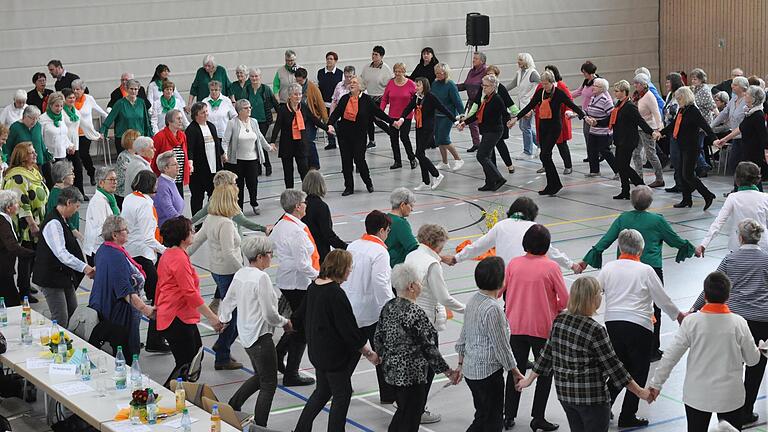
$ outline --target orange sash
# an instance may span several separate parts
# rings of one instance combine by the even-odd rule
[[[483,122],[484,110],[488,101],[494,95],[488,95],[490,96],[486,96],[486,97],[481,104],[476,116],[478,124],[482,124]]]
[[[421,128],[423,123],[423,119],[422,104],[417,104],[415,110],[414,118],[415,120],[416,127],[417,129]]]
[[[707,303],[699,310],[704,313],[721,314],[726,314],[731,312],[727,304],[715,303]]]
[[[635,261],[639,262],[640,260],[640,256],[621,253],[623,254],[620,254],[618,259],[626,259]]]
[[[611,113],[609,123],[609,129],[612,129],[616,122],[618,113],[624,105],[625,104],[627,99],[624,99]]]
[[[122,96],[123,97],[124,97],[128,94],[126,89],[124,89],[122,85],[119,88],[121,92]]]
[[[384,241],[379,238],[379,237],[367,234],[365,234],[360,238],[363,240],[373,242],[381,245],[382,246],[386,249],[388,249]]]
[[[543,120],[546,119],[552,119],[552,112],[550,104],[550,99],[544,99],[542,96],[542,100],[539,106],[539,118]]]
[[[358,113],[359,103],[359,98],[354,96],[351,93],[349,99],[344,111],[343,118],[349,121],[355,121]]]
[[[155,234],[155,238],[157,241],[162,243],[162,237],[160,234],[159,226],[158,225],[158,220],[159,222],[157,211],[154,205],[152,207],[153,214],[156,224]],[[132,193],[134,195],[145,199],[145,195],[140,192],[136,191]]]
[[[679,111],[676,118],[674,127],[673,132],[673,138],[677,139],[679,130],[683,116],[683,114],[682,110],[680,111]]]
[[[303,229],[309,238],[313,246],[313,251],[311,256],[312,266],[315,270],[320,271],[320,259],[316,244],[312,234],[306,224]],[[299,224],[290,218],[286,215],[282,216],[282,220],[288,221],[297,225]]]
[[[305,126],[303,116],[301,112],[301,107],[299,104],[299,108],[294,113],[294,120],[292,124],[292,138],[295,140],[301,140],[301,130],[305,130]]]
[[[85,94],[83,94],[83,95],[80,99],[76,99],[75,104],[75,108],[79,111],[81,110],[85,102],[86,98]],[[79,136],[83,136],[84,132],[82,128],[79,128],[78,131]]]

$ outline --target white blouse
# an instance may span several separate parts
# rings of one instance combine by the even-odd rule
[[[0,124],[10,127],[14,122],[21,120],[24,110],[27,106],[26,102],[21,108],[16,108],[13,102],[11,104],[3,108],[2,112],[0,112]]]
[[[241,127],[239,133],[237,151],[237,160],[256,160],[258,156],[256,148],[257,135],[254,128],[248,127],[250,128]]]
[[[73,145],[70,140],[67,126],[65,120],[60,121],[58,127],[55,126],[53,120],[49,117],[47,113],[43,113],[39,119],[42,130],[42,136],[44,144],[54,159],[61,159],[66,157],[67,153],[67,149]],[[62,117],[67,117],[66,113],[62,112]]]
[[[228,121],[237,116],[234,106],[230,100],[222,95],[220,98],[223,102],[216,108],[212,107],[209,102],[211,100],[210,96],[205,98],[202,102],[208,104],[209,108],[209,113],[208,120],[216,126],[218,136],[224,136]]]
[[[157,111],[157,107],[161,107],[159,99],[162,95],[162,89],[157,87],[156,82],[152,81],[146,86],[147,92],[147,98],[151,105],[151,109],[153,112]],[[179,91],[175,88],[174,94],[177,98],[181,98]]]
[[[97,140],[100,138],[100,134],[93,125],[94,113],[103,121],[107,116],[106,111],[100,107],[94,98],[88,94],[84,94],[85,101],[82,106],[78,111],[80,116],[80,128],[83,132],[83,136],[90,140]]]
[[[152,126],[153,135],[156,134],[165,127],[165,118],[166,114],[163,110],[159,97],[156,101],[152,101],[151,128]],[[176,100],[174,108],[182,113],[182,121],[185,129],[189,124],[189,121],[184,110],[186,105],[182,97],[175,91],[174,96]]]
[[[78,117],[76,121],[71,121],[68,114],[63,110],[62,113],[63,120],[66,125],[68,132],[68,139],[72,146],[74,146],[75,150],[79,150],[79,133],[80,127],[82,120],[79,113],[75,110]]]

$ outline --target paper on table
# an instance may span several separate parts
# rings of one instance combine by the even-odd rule
[[[181,428],[181,416],[178,416],[178,417],[172,420],[168,421],[162,423],[162,425],[170,428]],[[190,417],[191,423],[194,423],[198,421],[198,419],[193,417]]]
[[[129,419],[125,421],[113,422],[111,424],[111,428],[119,432],[148,432],[152,430],[151,428],[145,425],[133,425]]]
[[[51,363],[52,365],[52,359],[38,358],[28,358],[26,362],[26,369],[39,369],[48,368]]]
[[[92,387],[80,381],[73,381],[71,382],[66,382],[57,384],[52,386],[53,389],[67,396],[71,396],[75,395],[95,391]]]

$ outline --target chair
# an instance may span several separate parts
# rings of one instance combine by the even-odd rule
[[[253,421],[253,416],[243,412],[235,411],[231,406],[226,403],[222,402],[203,396],[202,401],[204,410],[210,413],[214,405],[218,405],[218,411],[222,421],[239,430],[241,430]]]
[[[217,402],[217,397],[211,388],[206,384],[201,384],[183,381],[182,383],[185,393],[187,401],[204,410],[202,399],[207,398]],[[175,392],[177,384],[177,381],[171,381],[170,390]]]

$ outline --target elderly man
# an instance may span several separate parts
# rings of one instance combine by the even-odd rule
[[[653,305],[656,304],[673,319],[681,323],[684,316],[665,292],[661,281],[652,267],[639,261],[645,245],[643,237],[640,232],[634,229],[623,229],[618,237],[620,255],[619,259],[606,264],[597,276],[604,291],[605,299],[605,324],[612,344],[618,356],[634,380],[641,386],[645,385],[650,367],[653,341]],[[648,426],[648,420],[636,417],[639,398],[630,392],[626,392],[618,420],[618,427],[627,427]],[[612,402],[614,401],[623,388],[615,386],[610,386]]]
[[[394,76],[392,69],[383,60],[385,53],[385,49],[378,45],[373,48],[371,56],[372,61],[363,68],[360,76],[362,80],[362,86],[372,98],[376,105],[379,106],[387,84]],[[368,148],[375,147],[376,145],[374,137],[374,124],[380,128],[388,135],[390,135],[390,129],[388,125],[380,120],[375,119],[368,127],[368,137],[369,139]]]
[[[295,73],[300,66],[296,63],[296,52],[288,48],[284,54],[285,63],[283,67],[278,68],[273,79],[273,86],[272,88],[275,95],[277,95],[279,103],[286,103],[288,99],[288,90],[291,84],[296,83]]]
[[[744,71],[740,68],[734,68],[731,72],[731,78],[723,81],[717,85],[713,86],[711,89],[713,96],[722,91],[726,92],[726,93],[730,94],[732,90],[731,86],[734,78],[739,77],[744,77]]]
[[[22,90],[17,90],[14,96],[12,103],[6,106],[0,113],[0,124],[4,125],[8,127],[15,122],[21,120],[23,112],[27,105],[27,93]]]
[[[72,81],[81,78],[77,75],[66,71],[61,61],[56,59],[53,59],[48,62],[47,66],[50,74],[55,80],[55,87],[56,91],[60,91],[65,88],[71,88]],[[84,93],[88,93],[87,87]]]
[[[290,305],[291,311],[296,312],[303,301],[310,283],[318,276],[320,267],[319,253],[309,229],[300,219],[306,215],[306,193],[293,189],[287,189],[280,195],[280,203],[285,213],[274,227],[270,235],[274,245],[274,251],[278,261],[278,268],[275,279],[276,285]],[[300,376],[298,370],[306,345],[305,335],[300,327],[295,333],[283,335],[276,348],[278,360],[278,370],[283,372],[283,386],[300,386],[311,385],[316,381],[312,378]],[[287,353],[287,362],[283,365],[283,358]]]
[[[194,80],[191,86],[188,102],[184,109],[189,114],[191,106],[196,100],[201,101],[210,95],[209,84],[212,81],[218,81],[221,86],[222,92],[224,96],[228,96],[228,90],[230,86],[230,81],[227,75],[226,69],[222,66],[216,64],[215,59],[213,55],[206,55],[203,60],[203,66],[197,70]]]
[[[717,116],[709,126],[715,127],[721,124],[728,124],[731,130],[736,130],[744,119],[747,111],[747,105],[745,96],[749,85],[748,79],[742,76],[738,76],[733,78],[731,85],[732,96],[725,108]],[[738,163],[744,160],[743,155],[742,140],[740,135],[731,140],[726,173],[733,173]]]
[[[317,82],[327,109],[331,108],[333,96],[336,87],[344,78],[343,71],[337,68],[338,54],[333,51],[329,51],[326,55],[326,66],[317,71]],[[331,149],[336,147],[336,139],[334,135],[329,135],[326,149]]]
[[[43,142],[42,133],[42,128],[38,121],[41,114],[40,110],[34,105],[28,105],[23,112],[21,120],[15,122],[10,126],[8,137],[3,147],[3,153],[6,159],[10,156],[17,144],[21,142],[31,142],[37,155],[37,164],[41,169],[43,175],[48,183],[52,181],[51,174],[51,161],[54,159]]]
[[[117,102],[128,94],[128,82],[134,78],[133,74],[125,71],[121,76],[119,86],[111,92],[109,101],[107,105],[107,109],[111,109]],[[147,110],[151,109],[151,104],[147,97],[146,91],[144,87],[140,85],[138,93],[138,97],[144,100]]]

